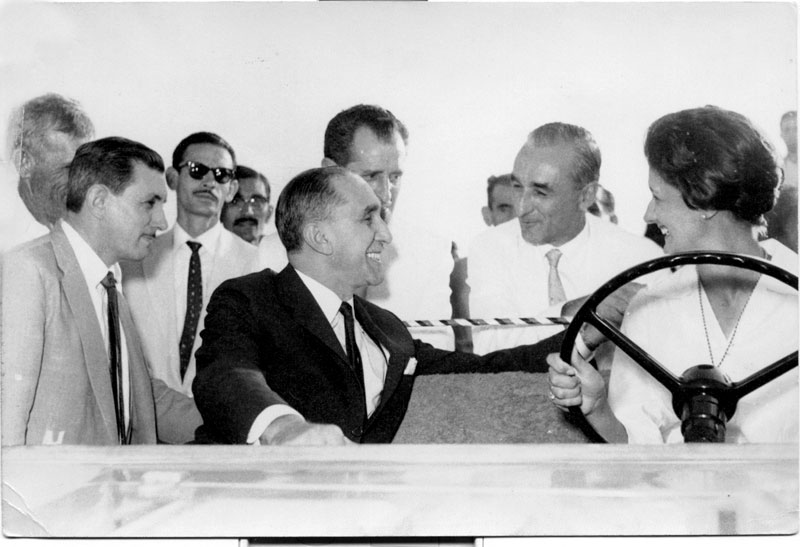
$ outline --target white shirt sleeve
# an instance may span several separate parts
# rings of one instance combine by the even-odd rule
[[[288,415],[295,415],[302,418],[302,415],[288,405],[275,404],[268,407],[259,414],[254,421],[250,429],[247,439],[247,444],[256,445],[260,444],[260,437],[266,430],[277,418]]]

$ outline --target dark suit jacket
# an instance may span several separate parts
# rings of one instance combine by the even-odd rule
[[[244,443],[254,420],[267,406],[287,403],[311,422],[337,424],[349,439],[358,442],[391,442],[406,412],[415,375],[522,370],[541,372],[548,370],[544,358],[547,353],[559,350],[561,335],[532,346],[525,346],[483,356],[440,350],[412,338],[403,324],[395,315],[358,297],[354,298],[356,318],[367,333],[387,351],[389,356],[385,381],[380,403],[371,417],[367,419],[361,382],[352,369],[334,332],[315,300],[292,267],[288,266],[279,273],[268,270],[226,281],[214,293],[208,306],[201,347],[196,353],[197,375],[193,385],[194,398],[205,422],[198,437],[224,443]]]

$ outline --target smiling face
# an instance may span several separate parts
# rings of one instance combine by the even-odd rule
[[[135,162],[131,181],[119,195],[108,192],[105,204],[105,212],[103,218],[105,239],[103,252],[98,254],[110,265],[121,260],[142,260],[147,254],[158,230],[164,230],[168,227],[163,208],[166,199],[167,189],[164,175],[157,170],[152,169],[139,162]]]
[[[332,186],[344,202],[334,206],[329,217],[319,223],[329,244],[329,287],[341,296],[350,295],[362,287],[382,283],[385,273],[381,255],[384,247],[390,243],[392,238],[387,225],[381,217],[381,205],[374,192],[360,177],[349,175],[333,179]]]
[[[399,193],[406,153],[405,145],[401,135],[396,130],[389,141],[381,140],[369,127],[361,126],[354,134],[350,149],[350,156],[349,161],[344,167],[357,174],[367,182],[379,199],[384,207],[393,210]]]
[[[224,184],[217,183],[214,177],[213,169],[219,167],[233,170],[235,166],[233,159],[228,151],[223,146],[207,143],[189,145],[182,158],[182,165],[189,161],[202,164],[212,169],[206,173],[202,180],[196,180],[189,175],[189,166],[184,166],[177,171],[174,167],[169,167],[167,176],[170,188],[177,192],[177,200],[178,220],[183,227],[187,225],[186,219],[193,217],[200,217],[208,219],[219,219],[223,203],[231,201],[238,188],[238,183],[234,180]]]
[[[670,254],[704,249],[703,241],[708,232],[707,223],[702,219],[700,211],[690,209],[684,201],[680,191],[674,186],[666,182],[652,167],[649,172],[648,182],[652,197],[648,205],[644,218],[645,222],[657,225],[664,236],[665,241],[664,248],[665,253]]]
[[[534,245],[550,244],[554,246],[559,246],[573,239],[584,227],[586,210],[594,201],[596,183],[589,183],[580,189],[570,176],[570,172],[575,152],[570,145],[561,145],[540,147],[525,145],[517,156],[513,169],[514,185],[521,194],[517,211],[524,240]]]

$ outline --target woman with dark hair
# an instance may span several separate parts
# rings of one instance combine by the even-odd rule
[[[719,251],[745,255],[768,261],[796,275],[799,256],[775,240],[758,241],[765,225],[764,216],[775,204],[781,178],[773,149],[743,115],[709,106],[668,114],[650,125],[644,149],[650,169],[649,185],[652,196],[643,220],[658,226],[665,239],[664,252]],[[657,272],[629,305],[622,324],[622,331],[677,376],[696,363],[711,363],[735,383],[798,348],[798,300],[796,291],[773,279],[748,270],[703,263]],[[570,366],[555,355],[549,356],[551,400],[562,409],[578,405],[591,424],[607,441],[638,443],[682,442],[681,421],[672,409],[672,394],[619,349],[615,355],[607,388],[601,374],[575,353]],[[796,368],[742,398],[727,426],[726,442],[790,442],[798,439],[798,377]]]

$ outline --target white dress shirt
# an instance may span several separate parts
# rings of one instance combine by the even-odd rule
[[[62,221],[62,228],[72,248],[84,277],[108,352],[110,352],[110,346],[108,326],[108,305],[107,290],[101,283],[111,270],[116,280],[116,288],[119,300],[124,298],[121,291],[121,270],[118,264],[107,266],[91,247],[83,238],[69,223]],[[122,388],[124,407],[125,427],[127,428],[130,421],[130,389],[129,362],[125,334],[120,324],[121,342],[120,340],[122,363]]]
[[[550,306],[548,298],[548,278],[550,266],[545,255],[553,247],[549,245],[532,245],[523,239],[519,222],[515,220],[491,228],[478,235],[471,243],[468,255],[468,283],[470,287],[470,314],[475,318],[559,317],[562,304]],[[587,214],[585,227],[576,237],[559,247],[562,255],[558,265],[558,271],[568,300],[591,294],[615,275],[632,266],[663,255],[663,251],[649,239],[629,233],[613,223]],[[524,344],[534,343],[554,334],[563,328],[559,326],[533,327],[479,327],[473,330],[474,352],[480,354]]]
[[[371,416],[379,404],[384,385],[389,354],[387,349],[378,345],[363,329],[355,316],[355,308],[352,297],[348,302],[353,310],[356,343],[361,356],[367,415]],[[299,277],[308,289],[326,317],[346,355],[346,343],[344,319],[339,311],[342,301],[333,291],[302,272],[296,271]],[[257,443],[259,437],[273,421],[279,417],[290,414],[301,415],[287,405],[272,405],[260,413],[251,427],[247,441],[251,444]]]

